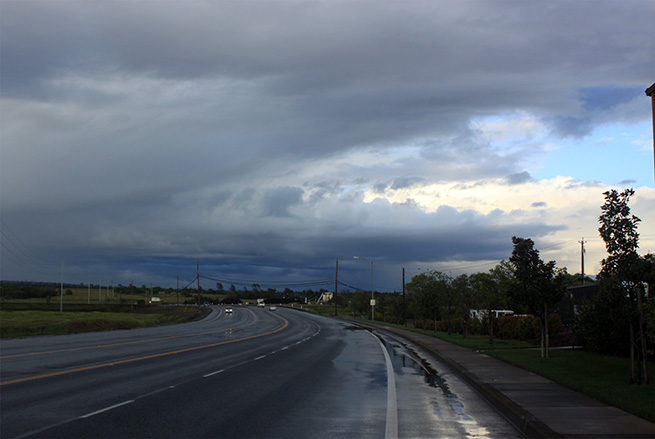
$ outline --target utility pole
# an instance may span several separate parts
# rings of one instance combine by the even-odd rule
[[[63,287],[63,278],[64,266],[64,262],[62,259],[61,270],[61,281],[60,290],[61,288],[60,295],[60,312],[63,312],[63,294],[64,296]]]
[[[403,312],[403,321],[405,326],[407,326],[406,317],[407,314],[405,296],[405,269],[406,268],[402,267],[402,284]]]
[[[338,314],[337,305],[337,298],[338,278],[338,256],[336,259],[336,267],[335,280],[335,284],[334,297],[333,295],[335,306],[335,316],[339,315]]]
[[[99,289],[98,298],[100,304],[101,301],[101,278],[99,281]]]
[[[198,303],[198,307],[200,307],[201,303],[200,284],[199,265],[199,259],[197,259],[197,291],[198,297],[197,299]]]
[[[585,252],[584,245],[585,243],[584,236],[581,241],[578,242],[581,244],[581,269],[582,285],[585,285],[584,256]]]
[[[179,275],[177,275],[177,279],[176,296],[176,306],[179,307]]]
[[[91,303],[90,298],[90,292],[91,284],[89,281],[88,286],[88,299],[87,304],[90,304]]]

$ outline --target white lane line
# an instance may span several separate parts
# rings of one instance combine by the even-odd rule
[[[386,348],[380,339],[373,334],[369,332],[378,342],[383,352],[385,359],[388,379],[387,382],[388,387],[387,392],[387,411],[385,433],[385,439],[398,439],[398,414],[396,390],[395,375],[392,363]]]
[[[80,419],[84,419],[87,418],[106,412],[114,409],[134,402],[134,400],[129,400],[123,402],[94,412],[81,416],[80,415]]]
[[[264,355],[254,358],[254,362],[255,361],[262,359],[266,357],[266,355]]]
[[[202,376],[205,378],[221,373],[225,371],[225,369],[221,369],[208,374]]]

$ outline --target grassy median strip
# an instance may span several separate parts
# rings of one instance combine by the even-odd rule
[[[95,331],[125,329],[179,323],[192,320],[202,315],[202,311],[196,308],[170,307],[170,309],[153,310],[149,312],[136,312],[132,313],[122,312],[63,312],[27,310],[19,311],[0,311],[0,337],[5,338],[44,335],[55,335]]]

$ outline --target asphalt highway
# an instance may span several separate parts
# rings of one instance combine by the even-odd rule
[[[444,366],[424,356],[418,348],[395,339],[390,334],[365,330],[348,322],[316,316],[288,308],[268,309],[244,306],[227,315],[222,307],[214,307],[208,317],[199,322],[134,330],[3,340],[0,353],[0,436],[4,438],[22,437],[111,438],[292,438],[314,438],[521,437],[517,431]]]

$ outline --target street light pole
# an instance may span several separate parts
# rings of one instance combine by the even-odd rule
[[[374,286],[373,282],[374,280],[373,261],[365,258],[357,257],[359,256],[354,256],[354,259],[359,259],[364,260],[370,263],[371,265],[371,320],[374,321],[374,310],[375,306],[374,293]]]

